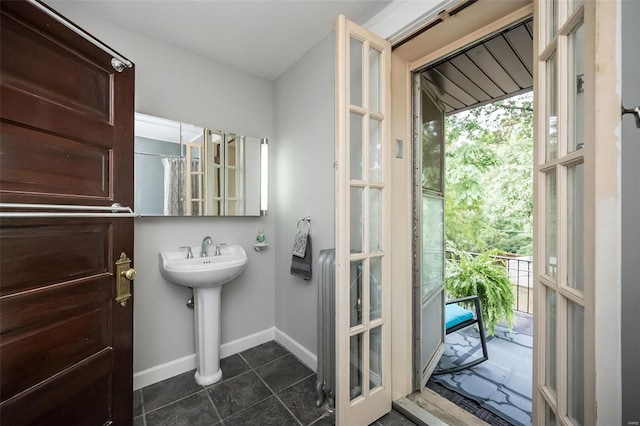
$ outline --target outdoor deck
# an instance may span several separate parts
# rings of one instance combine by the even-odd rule
[[[513,330],[509,331],[505,324],[497,325],[496,335],[488,338],[489,360],[474,367],[456,373],[433,376],[426,386],[491,425],[522,425],[527,426],[531,424],[532,360],[532,345],[533,317],[529,314],[515,311],[515,320]],[[467,360],[481,353],[476,329],[470,328],[447,336],[445,351],[442,362],[447,362],[446,357]]]

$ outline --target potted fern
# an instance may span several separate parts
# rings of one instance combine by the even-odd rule
[[[447,260],[445,284],[448,295],[451,299],[475,295],[479,296],[484,323],[489,335],[494,335],[496,323],[505,320],[511,330],[513,324],[514,316],[513,310],[514,304],[514,296],[511,283],[503,260],[494,258],[501,253],[496,250],[490,250],[476,256],[463,252],[453,251],[451,258]]]

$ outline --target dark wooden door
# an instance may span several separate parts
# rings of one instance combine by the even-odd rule
[[[120,217],[10,217],[0,221],[0,420],[2,426],[29,424],[74,425],[132,424],[132,298],[123,306],[116,301],[115,262],[122,252],[133,257],[133,219]],[[112,57],[28,2],[2,1],[0,31],[0,202],[7,203],[53,204],[85,206],[111,206],[114,202],[133,207],[133,123],[134,69],[116,72],[111,64]]]

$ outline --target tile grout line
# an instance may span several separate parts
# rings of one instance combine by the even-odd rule
[[[224,425],[223,419],[213,400],[212,399],[210,394],[207,388],[205,388],[205,392],[207,397],[209,401],[213,407],[215,412],[220,420],[220,424]]]
[[[143,411],[146,419],[146,415],[167,407],[177,402],[183,401],[184,400],[198,393],[204,391],[202,390],[206,391],[206,388],[203,386],[200,387],[203,388],[199,390],[174,400],[168,403],[158,407],[148,412],[144,409],[144,405],[143,407]]]
[[[273,390],[260,375],[256,372],[256,374],[258,377],[272,394],[289,413],[298,423],[298,424],[302,426],[302,423],[291,411],[282,401],[278,396]]]
[[[258,368],[261,368],[265,366],[273,363],[289,356],[293,356],[295,358],[292,353],[288,353],[284,355],[269,361],[261,365],[254,368],[241,354],[242,353],[238,353],[238,354],[245,362],[250,368],[252,370],[254,370]]]
[[[309,424],[309,426],[313,426],[332,412],[328,411],[327,412],[319,417]],[[376,426],[378,425],[373,425]]]
[[[272,396],[276,398],[289,414],[297,421],[300,426],[302,423],[291,411],[282,401],[273,390],[266,382],[258,372],[248,363],[244,357],[240,354],[241,358],[246,362],[259,379],[272,394]],[[260,366],[260,368],[275,362],[288,356],[289,354],[289,353],[279,358],[273,360]]]
[[[228,416],[224,419],[221,420],[227,420],[232,419],[249,410],[259,404],[267,400],[273,396],[274,395],[270,395],[256,402],[250,406],[243,409],[239,411],[238,412]]]
[[[143,422],[143,426],[147,426],[146,417],[146,412],[144,404],[144,398],[143,394],[142,389],[137,390],[140,394],[141,408],[142,414],[141,414]]]

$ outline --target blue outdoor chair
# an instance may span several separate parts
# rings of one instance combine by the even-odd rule
[[[452,300],[445,301],[445,325],[446,335],[478,323],[481,344],[483,353],[483,357],[474,359],[475,360],[450,368],[439,370],[435,370],[432,374],[443,374],[456,372],[479,364],[489,359],[486,342],[485,332],[480,305],[479,296],[470,296]],[[473,300],[475,313],[460,306],[460,302],[470,301]]]

